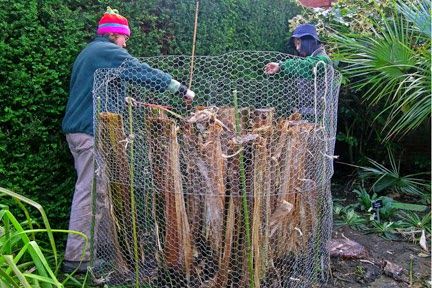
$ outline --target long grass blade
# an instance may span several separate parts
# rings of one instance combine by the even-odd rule
[[[32,288],[32,287],[26,279],[22,272],[19,269],[16,265],[13,260],[13,257],[10,255],[3,255],[4,258],[6,262],[12,270],[19,280],[22,286],[26,288]]]
[[[20,287],[18,283],[10,276],[1,268],[0,269],[0,287],[3,288],[3,287],[8,288],[12,286],[12,287],[16,287],[16,288]],[[6,282],[7,284],[9,286],[6,286]],[[4,260],[4,257],[3,258]]]
[[[29,251],[33,251],[36,257],[32,260],[36,259],[35,264],[37,263],[37,267],[45,270],[49,277],[42,277],[45,279],[50,279],[50,281],[45,281],[51,283],[52,280],[57,287],[61,287],[62,285],[57,279],[50,267],[39,246],[35,241],[31,241],[30,243]],[[33,254],[32,252],[29,253]],[[31,246],[32,249],[30,249]]]
[[[30,278],[36,280],[38,282],[45,282],[56,286],[57,287],[63,287],[63,285],[62,284],[58,285],[57,282],[48,277],[44,277],[36,274],[24,273],[23,274],[26,278]]]
[[[7,189],[0,187],[0,193],[3,193],[12,197],[13,198],[17,199],[22,202],[26,203],[32,206],[38,210],[41,215],[44,224],[47,230],[47,233],[51,247],[54,256],[55,264],[56,268],[58,265],[58,258],[56,245],[55,243],[53,234],[46,214],[42,206],[36,202],[23,196],[13,192]]]
[[[16,198],[16,203],[20,208],[23,212],[25,216],[27,223],[29,227],[29,229],[33,229],[33,225],[32,220],[31,218],[28,210],[22,202],[17,199]],[[35,234],[32,234],[31,236],[32,240],[35,240]]]

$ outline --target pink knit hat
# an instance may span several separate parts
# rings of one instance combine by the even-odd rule
[[[107,7],[107,10],[102,17],[99,22],[97,33],[99,35],[110,33],[115,33],[130,36],[130,29],[128,25],[128,20],[124,17],[119,14],[118,10]]]

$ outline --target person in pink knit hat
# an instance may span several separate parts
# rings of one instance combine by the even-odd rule
[[[62,129],[65,134],[68,145],[73,156],[77,177],[70,215],[69,229],[83,232],[90,240],[91,214],[91,193],[94,171],[94,159],[93,102],[92,90],[95,71],[100,68],[117,68],[123,63],[127,63],[132,66],[138,78],[136,81],[146,88],[160,92],[169,91],[173,93],[175,97],[179,96],[189,103],[193,100],[195,94],[184,85],[180,83],[170,75],[160,70],[153,68],[130,55],[125,48],[131,33],[128,20],[109,6],[99,21],[96,38],[82,50],[74,62],[70,83],[70,90],[64,118],[62,124]],[[90,259],[90,250],[81,236],[69,234],[67,241],[63,266],[64,272],[86,272]],[[106,193],[106,191],[98,191],[98,193]]]
[[[118,10],[114,10],[109,7],[108,6],[107,10],[102,17],[99,22],[97,33],[98,35],[102,35],[110,33],[123,35],[130,36],[130,30],[127,19],[119,14],[118,15]]]

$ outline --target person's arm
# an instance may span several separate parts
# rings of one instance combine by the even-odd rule
[[[328,57],[324,56],[308,56],[304,58],[298,58],[288,59],[280,63],[280,71],[287,73],[291,73],[295,75],[301,75],[301,76],[310,74],[315,66],[319,61],[323,61],[324,63],[329,64],[330,63],[330,59]]]
[[[148,64],[140,62],[137,58],[133,57],[124,49],[120,48],[113,57],[114,66],[120,67],[120,78],[129,82],[132,82],[145,87],[153,91],[163,92],[168,90],[174,94],[178,94],[188,101],[192,101],[195,95],[195,93],[184,85],[172,78],[171,75],[158,69],[152,68]]]

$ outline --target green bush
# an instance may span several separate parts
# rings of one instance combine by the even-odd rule
[[[55,227],[66,228],[75,177],[72,159],[60,128],[67,99],[70,73],[75,57],[95,33],[97,22],[108,4],[129,18],[133,36],[128,44],[131,54],[138,56],[148,56],[164,54],[191,54],[195,1],[154,0],[150,1],[94,1],[24,0],[4,1],[0,2],[0,26],[2,33],[0,37],[0,126],[0,185],[31,198],[43,205]],[[287,21],[298,12],[297,5],[289,1],[245,0],[201,1],[196,53],[200,55],[217,54],[233,50],[282,50],[289,34]]]
[[[0,185],[27,195],[39,202],[46,204],[47,210],[53,220],[63,222],[68,215],[71,189],[74,181],[73,168],[63,136],[60,132],[60,125],[67,96],[69,72],[73,59],[84,44],[87,35],[79,10],[74,11],[57,1],[18,1],[11,2],[0,1],[0,24],[2,29],[0,76],[2,84],[0,88],[0,127]]]

